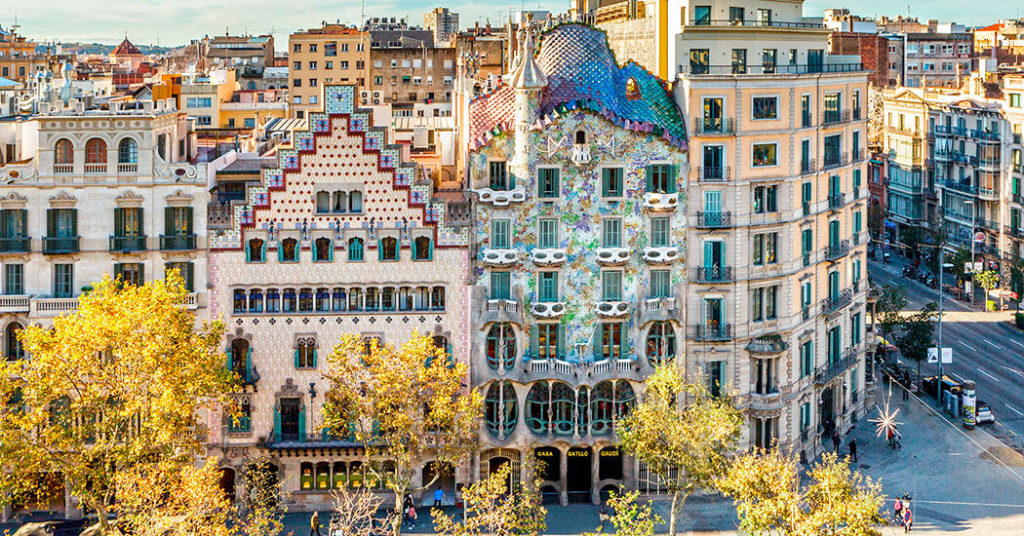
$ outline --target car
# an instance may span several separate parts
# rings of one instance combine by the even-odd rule
[[[976,407],[976,415],[975,420],[977,424],[980,424],[990,422],[995,422],[995,419],[990,407],[986,402],[979,400],[978,399]]]

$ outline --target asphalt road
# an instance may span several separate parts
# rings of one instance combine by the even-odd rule
[[[976,382],[978,399],[989,403],[997,422],[981,425],[1012,447],[1024,454],[1024,334],[1011,323],[1013,312],[987,312],[981,311],[947,295],[943,300],[942,345],[953,349],[953,365],[944,365],[943,373],[961,381],[970,380]],[[868,268],[872,283],[880,287],[887,284],[906,287],[909,300],[907,310],[917,311],[927,302],[938,300],[938,291],[923,284],[900,275],[902,265],[899,258],[894,258],[890,264],[869,261]],[[937,364],[922,363],[922,377],[937,374]]]

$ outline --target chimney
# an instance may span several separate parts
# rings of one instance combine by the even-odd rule
[[[169,97],[165,99],[166,101],[166,109],[170,111],[175,111],[176,109],[176,103],[174,98],[170,97]]]
[[[45,101],[39,103],[38,107],[40,115],[41,114],[48,114],[50,111],[50,103]]]
[[[76,101],[75,104],[74,108],[74,112],[77,114],[84,114],[85,110],[85,103],[81,101]]]
[[[143,111],[148,114],[153,112],[153,104],[154,104],[152,100],[146,100],[148,101],[143,101]]]
[[[110,111],[116,113],[120,111],[121,109],[121,102],[116,100],[112,100],[110,104]]]
[[[157,100],[155,103],[155,108],[156,112],[161,113],[164,111],[165,107],[165,101],[161,99],[162,100]]]

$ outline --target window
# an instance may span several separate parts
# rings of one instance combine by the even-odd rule
[[[309,44],[309,48],[308,46],[309,51],[314,53],[317,52],[318,48],[318,45],[314,43],[315,44]]]
[[[651,217],[651,247],[670,247],[670,217]]]
[[[861,343],[862,331],[862,322],[861,313],[857,312],[851,318],[851,344],[855,345]]]
[[[211,116],[197,116],[196,119],[197,119],[196,124],[200,126],[207,126],[212,125],[212,121]]]
[[[777,317],[777,305],[779,286],[778,285],[754,289],[751,291],[752,295],[751,299],[752,307],[752,321],[775,320]]]
[[[778,97],[754,97],[752,103],[752,115],[753,119],[778,119]]]
[[[800,375],[802,379],[809,376],[814,373],[814,348],[812,340],[808,340],[801,343],[799,352],[800,356]]]
[[[671,297],[671,279],[669,270],[650,270],[650,298],[666,298]]]
[[[87,166],[92,165],[105,165],[107,161],[107,148],[106,144],[102,139],[96,138],[91,138],[86,144],[86,158],[85,162]]]
[[[490,277],[490,299],[494,300],[497,299],[509,300],[511,295],[510,282],[510,272],[491,272]]]
[[[597,359],[618,359],[622,357],[622,323],[606,323],[604,324],[599,324],[600,336],[600,353]]]
[[[379,250],[379,260],[384,261],[397,261],[399,256],[398,249],[399,247],[397,239],[393,237],[386,237],[381,239],[378,246]]]
[[[23,209],[4,209],[0,211],[0,251],[7,252],[28,251],[30,245],[27,236],[27,210]]]
[[[623,273],[620,271],[604,271],[602,274],[602,301],[621,301],[622,297],[622,277]]]
[[[348,243],[348,261],[364,261],[364,243],[363,239],[355,237],[357,238],[351,238]]]
[[[47,238],[68,239],[77,238],[77,209],[47,209]]]
[[[762,52],[762,72],[765,74],[770,74],[775,73],[777,62],[777,49],[764,49]]]
[[[711,25],[711,6],[693,6],[694,13],[693,24],[696,25]]]
[[[754,144],[752,152],[753,160],[752,165],[756,167],[772,166],[777,165],[777,143],[768,143],[766,144]]]
[[[560,340],[561,329],[559,324],[550,324],[546,323],[535,326],[537,335],[536,339],[537,359],[552,359],[562,357],[562,347]]]
[[[126,138],[121,140],[118,147],[118,164],[135,164],[138,160],[138,146],[136,141],[130,138]]]
[[[742,25],[744,21],[744,7],[729,7],[729,22],[735,24]]]
[[[507,162],[503,161],[491,161],[489,164],[489,172],[490,188],[494,190],[505,191],[515,188],[514,179],[510,180],[507,171]]]
[[[313,261],[318,262],[329,261],[333,260],[333,245],[331,239],[326,237],[320,237],[315,240],[313,244]]]
[[[141,263],[115,263],[114,268],[114,276],[115,280],[120,280],[122,284],[140,286],[144,284],[143,270],[144,265]]]
[[[837,135],[825,136],[823,140],[824,160],[824,166],[834,166],[842,164],[841,155],[841,135]]]
[[[1010,93],[1009,96],[1009,106],[1012,107],[1017,108],[1021,107],[1021,93]]]
[[[690,70],[691,74],[708,74],[710,69],[709,60],[709,49],[690,49]]]
[[[492,325],[488,333],[486,343],[486,357],[488,365],[492,370],[509,370],[514,366],[516,354],[516,339],[514,330],[511,324],[505,323],[497,323]]]
[[[299,246],[298,241],[294,238],[286,238],[281,241],[278,247],[279,257],[279,262],[299,262]]]
[[[774,213],[778,211],[778,206],[777,202],[778,194],[778,185],[772,185],[770,186],[756,186],[754,189],[754,212],[758,214],[770,213]]]
[[[186,104],[188,108],[210,108],[212,105],[212,98],[208,97],[192,97],[186,99]]]
[[[74,264],[53,264],[53,294],[55,298],[70,298],[74,296]]]
[[[553,249],[558,247],[558,220],[553,218],[543,218],[538,220],[538,248],[543,249]]]
[[[831,93],[826,93],[824,97],[824,105],[823,120],[825,124],[836,123],[840,121],[841,117],[841,95],[837,92],[833,92]]]
[[[538,301],[542,303],[558,302],[558,272],[538,272]]]
[[[812,199],[812,186],[811,182],[804,182],[801,186],[801,201],[803,209],[803,213],[805,216],[810,214]]]
[[[622,220],[618,219],[612,219],[606,218],[602,220],[602,247],[607,248],[620,248],[622,243],[621,240]]]
[[[559,170],[554,168],[543,168],[538,170],[538,197],[543,198],[556,198],[559,194]]]
[[[495,219],[491,221],[490,243],[490,247],[494,249],[506,249],[510,247],[510,221],[506,219]]]
[[[182,279],[185,289],[189,292],[195,292],[194,279],[194,263],[190,261],[188,262],[169,262],[165,264],[165,280],[167,279],[168,275],[176,271]]]
[[[725,380],[725,361],[711,361],[705,363],[705,377],[707,381],[708,392],[714,397],[721,396],[726,383]]]
[[[294,363],[295,368],[316,368],[316,359],[317,355],[316,348],[316,343],[314,339],[310,337],[299,338],[295,348]]]
[[[801,127],[806,128],[811,126],[810,95],[801,95]]]
[[[753,238],[753,265],[773,264],[777,262],[778,233],[776,232],[755,234]]]
[[[676,171],[675,166],[666,164],[653,164],[646,167],[646,190],[648,193],[671,194],[676,192]]]
[[[24,264],[4,263],[4,294],[11,295],[24,295]]]
[[[745,74],[747,71],[746,64],[747,66],[746,57],[746,49],[732,49],[732,53],[731,57],[732,61],[732,74]]]
[[[611,198],[622,197],[623,193],[623,168],[618,167],[612,168],[602,168],[602,196]]]
[[[412,260],[417,261],[427,261],[432,260],[433,245],[430,237],[426,236],[419,236],[414,239],[412,243]]]
[[[68,165],[74,163],[74,151],[72,143],[66,139],[60,139],[55,146],[55,156],[54,162],[59,165],[62,164]]]

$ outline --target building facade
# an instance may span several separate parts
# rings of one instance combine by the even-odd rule
[[[0,26],[0,77],[23,83],[29,83],[35,74],[48,69],[48,55],[36,52],[37,44],[16,33],[17,25],[6,29]]]
[[[368,76],[370,37],[368,32],[344,25],[326,23],[320,28],[314,28],[289,35],[288,62],[288,83],[290,102],[290,116],[294,118],[304,118],[308,112],[323,109],[319,101],[322,96],[322,84],[334,83],[365,85]]]
[[[973,38],[971,33],[907,33],[905,39],[905,77],[902,85],[909,87],[943,87],[960,88],[961,78],[972,70]]]
[[[219,210],[210,245],[211,313],[222,317],[229,330],[224,344],[229,364],[240,376],[246,388],[236,396],[243,417],[237,421],[217,412],[211,415],[210,454],[221,456],[229,491],[250,458],[270,457],[294,510],[330,509],[332,489],[366,487],[383,490],[383,484],[364,471],[365,455],[358,443],[323,432],[322,404],[329,385],[323,376],[329,354],[343,335],[353,333],[389,344],[401,344],[413,334],[430,335],[458,361],[469,361],[468,231],[468,205],[435,199],[431,185],[418,179],[415,167],[400,162],[400,148],[386,144],[385,130],[371,127],[370,112],[359,110],[356,85],[326,85],[323,110],[307,115],[309,129],[296,131],[292,148],[279,148],[275,167],[254,166],[261,179],[247,184],[242,198],[227,196],[230,217]],[[456,482],[467,482],[471,476],[464,469],[437,482],[453,498]]]
[[[369,102],[371,98],[374,104],[391,104],[393,109],[405,107],[410,109],[416,104],[451,103],[454,80],[456,49],[452,47],[429,47],[416,45],[406,46],[386,46],[384,42],[380,47],[374,46],[370,52],[372,71],[366,91],[363,96]],[[393,43],[404,43],[402,40]]]
[[[424,15],[424,26],[429,30],[433,32],[434,39],[434,43],[438,44],[449,43],[459,31],[459,14],[452,12],[447,8],[438,7]]]

